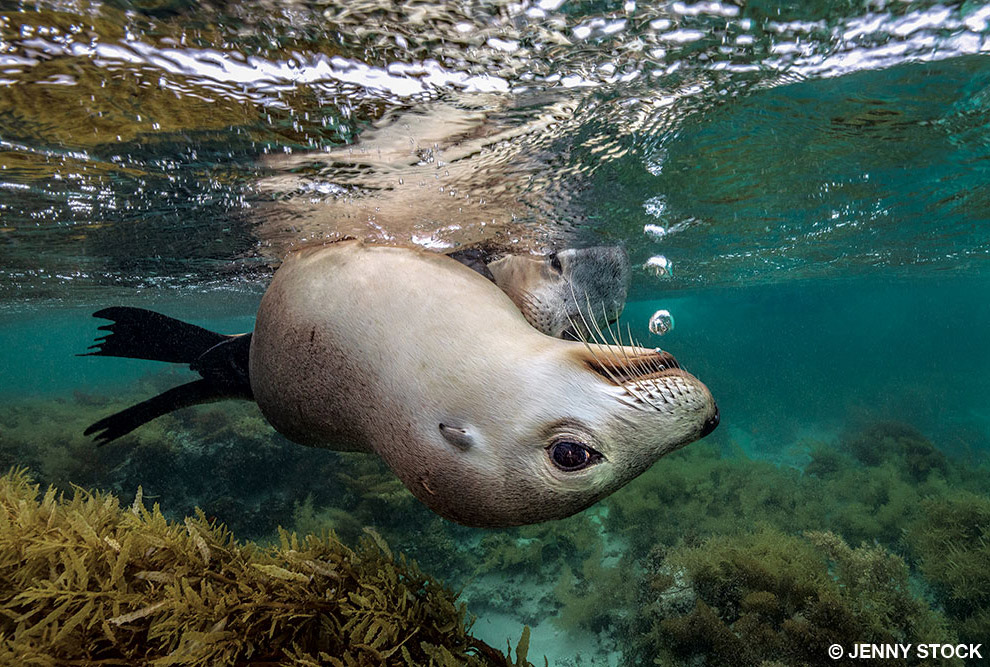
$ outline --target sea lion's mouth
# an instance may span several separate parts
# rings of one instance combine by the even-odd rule
[[[618,386],[674,376],[687,376],[673,355],[658,349],[650,351],[636,351],[630,352],[628,348],[618,348],[622,351],[617,354],[609,354],[597,355],[587,360],[589,368]]]
[[[659,349],[651,350],[639,347],[601,346],[585,359],[588,367],[610,383],[622,390],[622,401],[640,409],[668,412],[692,395],[698,382],[692,375],[684,370],[672,355]]]

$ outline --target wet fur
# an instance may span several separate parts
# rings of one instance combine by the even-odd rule
[[[490,526],[518,525],[567,516],[583,509],[648,468],[657,458],[700,436],[715,407],[705,386],[680,369],[671,369],[662,383],[675,400],[651,402],[635,379],[657,353],[643,348],[615,349],[603,343],[567,342],[534,331],[503,291],[470,269],[446,257],[424,252],[349,242],[295,255],[283,264],[262,301],[252,339],[250,376],[253,393],[267,419],[288,438],[313,446],[369,451],[380,455],[417,497],[443,516],[467,525]],[[548,438],[573,421],[606,457],[606,462],[579,473],[562,474],[547,461]],[[439,425],[453,425],[467,436],[453,444]]]

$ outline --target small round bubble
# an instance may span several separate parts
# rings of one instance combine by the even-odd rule
[[[653,334],[661,336],[672,330],[674,326],[674,321],[672,316],[667,309],[662,309],[655,312],[650,319],[649,324],[649,329]]]
[[[657,255],[649,258],[645,264],[645,268],[658,277],[668,278],[673,276],[673,264],[669,259],[662,255]]]

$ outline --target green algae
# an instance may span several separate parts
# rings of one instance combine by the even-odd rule
[[[875,540],[891,548],[899,548],[904,529],[918,516],[925,498],[942,497],[962,488],[983,495],[990,493],[987,470],[948,458],[912,427],[895,422],[877,422],[846,434],[837,444],[806,443],[809,459],[803,470],[752,459],[736,451],[727,456],[714,442],[701,442],[665,458],[652,469],[607,500],[611,518],[621,524],[650,527],[629,532],[630,545],[642,557],[656,544],[675,545],[680,538],[693,539],[746,532],[765,522],[793,534],[809,530],[829,530],[841,535],[852,544]]]
[[[68,499],[51,487],[43,494],[20,469],[0,479],[0,659],[19,664],[52,665],[81,660],[90,664],[207,665],[257,664],[336,665],[526,665],[528,634],[520,641],[515,662],[469,635],[464,609],[448,590],[421,572],[414,563],[393,555],[381,537],[371,532],[356,550],[348,549],[331,534],[301,538],[282,530],[278,546],[266,549],[236,541],[227,529],[199,515],[180,522],[168,522],[157,506],[149,511],[139,497],[130,508],[122,508],[115,496],[78,490]]]
[[[936,448],[933,443],[915,428],[907,424],[889,420],[872,423],[846,436],[842,442],[843,448],[859,462],[871,466],[876,466],[885,461],[894,461],[907,475],[910,479],[920,482],[926,480],[933,473],[945,475],[949,467],[945,455]]]
[[[906,533],[906,540],[912,552],[917,558],[920,572],[936,591],[938,600],[943,604],[962,640],[982,643],[990,633],[990,498],[966,492],[957,492],[942,498],[932,497],[923,501],[921,515],[911,524]]]
[[[622,649],[637,635],[643,592],[659,585],[658,565],[675,549],[698,547],[716,538],[742,547],[764,525],[798,540],[835,571],[842,560],[802,536],[807,530],[838,535],[847,545],[864,545],[907,557],[916,588],[941,608],[956,635],[978,642],[988,623],[990,603],[980,569],[990,570],[978,527],[990,500],[990,477],[984,467],[947,456],[910,426],[882,421],[846,433],[834,443],[802,442],[804,470],[752,459],[726,443],[704,441],[667,457],[639,479],[590,510],[564,520],[500,531],[477,531],[443,521],[421,506],[376,458],[297,447],[277,437],[252,405],[234,403],[188,410],[164,417],[110,447],[95,449],[79,433],[95,416],[129,400],[81,394],[58,402],[25,399],[0,407],[0,463],[28,465],[37,479],[71,491],[71,483],[126,492],[141,485],[179,520],[201,506],[206,515],[234,525],[234,533],[279,546],[274,525],[289,525],[298,534],[334,532],[348,545],[367,539],[368,527],[456,587],[465,586],[475,614],[508,614],[534,625],[549,617],[564,632],[577,636],[591,634]],[[779,618],[782,610],[796,608],[778,589],[758,589],[738,598],[740,612]],[[154,394],[154,384],[169,380],[151,377],[137,391]],[[803,586],[825,586],[812,576]]]
[[[695,546],[681,545],[659,558],[647,585],[637,623],[642,640],[636,651],[644,663],[652,656],[656,664],[756,665],[769,663],[813,665],[846,664],[829,658],[828,647],[833,644],[849,647],[856,643],[906,643],[954,641],[944,617],[911,592],[908,567],[902,559],[880,546],[849,547],[841,538],[829,532],[810,532],[800,538],[766,526],[758,531],[734,537],[712,537]],[[905,664],[901,661],[879,661],[873,664]],[[962,664],[945,661],[930,664]]]

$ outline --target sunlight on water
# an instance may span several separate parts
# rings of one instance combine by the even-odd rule
[[[875,2],[859,15],[821,3],[803,8],[707,2],[596,4],[542,2],[448,5],[296,4],[275,10],[260,2],[233,9],[198,8],[180,2],[152,3],[142,11],[88,1],[79,4],[27,3],[0,16],[0,133],[2,169],[5,302],[39,296],[71,299],[93,286],[169,285],[208,288],[217,271],[246,278],[299,241],[345,234],[445,248],[492,239],[537,251],[554,245],[623,240],[648,276],[658,249],[681,267],[673,285],[816,275],[836,267],[925,264],[946,268],[987,253],[979,239],[947,248],[942,235],[921,234],[924,202],[885,202],[881,191],[894,188],[902,156],[880,154],[874,164],[840,163],[832,150],[808,154],[816,172],[759,175],[760,153],[787,167],[776,129],[815,148],[817,135],[842,130],[849,152],[867,151],[879,135],[896,135],[909,153],[913,142],[967,136],[933,155],[931,205],[982,182],[937,166],[963,157],[974,170],[987,142],[966,135],[978,130],[986,67],[962,57],[987,51],[987,7]],[[916,251],[914,257],[875,247],[873,230],[894,224]],[[756,187],[767,223],[761,227],[713,206],[752,199]],[[921,75],[931,82],[897,102],[866,92]],[[819,244],[833,239],[845,249],[823,266]],[[857,74],[863,78],[848,91],[824,81]],[[804,93],[820,99],[843,96],[814,107],[795,106]],[[904,63],[948,62],[940,68],[898,70]],[[798,212],[791,229],[780,228],[787,210]],[[761,109],[758,119],[732,116],[749,108]]]

